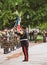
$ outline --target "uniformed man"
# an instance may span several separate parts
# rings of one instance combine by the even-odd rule
[[[28,61],[28,48],[29,44],[28,39],[28,35],[26,31],[26,27],[24,26],[22,26],[20,33],[20,39],[21,45],[24,55],[24,60],[22,61]]]

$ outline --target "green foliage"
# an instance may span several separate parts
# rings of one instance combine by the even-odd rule
[[[0,29],[2,29],[6,27],[13,27],[16,19],[20,14],[22,19],[21,25],[24,25],[28,27],[29,24],[31,27],[40,27],[42,29],[46,29],[47,28],[46,23],[47,25],[47,0],[42,0],[44,1],[40,0],[0,0]],[[29,17],[27,20],[27,15],[29,15]],[[44,26],[44,24],[45,24],[45,25]]]

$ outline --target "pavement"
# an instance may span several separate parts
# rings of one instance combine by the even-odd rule
[[[7,54],[3,54],[3,49],[0,48],[0,65],[20,65],[18,64],[23,65],[27,65],[25,64],[30,65],[47,65],[47,43],[36,44],[35,42],[35,44],[31,43],[30,42],[29,51],[29,61],[27,62],[22,62],[22,61],[24,58],[23,51],[22,53],[22,48],[17,49]]]

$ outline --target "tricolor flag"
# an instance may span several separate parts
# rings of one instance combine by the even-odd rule
[[[19,16],[16,21],[14,26],[18,28],[17,29],[19,32],[20,28],[21,17]]]

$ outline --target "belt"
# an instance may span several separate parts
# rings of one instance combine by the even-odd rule
[[[24,41],[29,39],[22,39],[19,41]]]

